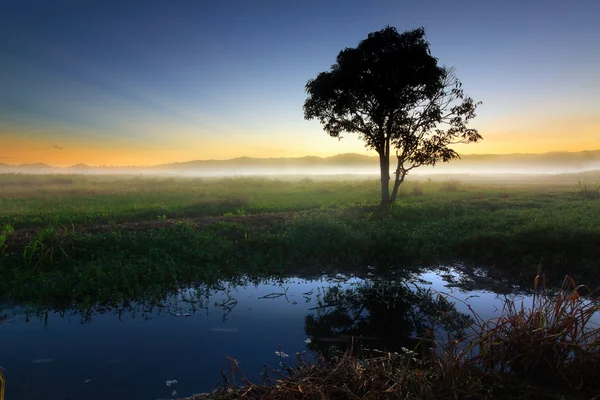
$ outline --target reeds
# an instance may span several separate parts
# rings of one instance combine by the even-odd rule
[[[243,387],[228,384],[226,378],[223,388],[213,393],[194,396],[189,400],[242,398],[268,400],[291,399],[574,399],[589,399],[598,394],[600,371],[600,328],[593,323],[593,315],[600,316],[600,297],[589,297],[591,293],[586,286],[576,284],[572,278],[567,276],[558,292],[553,293],[547,289],[544,275],[538,274],[534,282],[534,291],[530,308],[511,299],[505,301],[502,316],[486,322],[473,312],[476,322],[469,329],[470,334],[455,338],[449,337],[443,346],[435,346],[442,340],[434,340],[432,352],[428,356],[419,358],[417,353],[404,349],[404,353],[385,353],[381,356],[364,359],[352,357],[352,348],[340,357],[329,359],[320,358],[317,363],[306,363],[299,354],[297,368],[284,367],[280,372],[267,368],[268,373],[277,375],[259,386],[243,378]],[[229,373],[240,373],[238,364],[231,358]]]
[[[5,382],[2,371],[2,369],[0,366],[0,400],[4,400],[5,390]]]
[[[600,388],[598,381],[600,374],[600,328],[591,318],[600,316],[600,297],[595,296],[585,285],[577,285],[571,277],[566,276],[560,290],[554,294],[548,292],[544,275],[538,275],[534,282],[534,292],[530,307],[509,300],[505,302],[502,316],[496,319],[484,322],[480,320],[478,336],[475,341],[480,352],[477,358],[487,373],[506,373],[517,374],[541,384],[556,386],[561,383],[573,388],[593,387]]]

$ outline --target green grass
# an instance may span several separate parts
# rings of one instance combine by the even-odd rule
[[[291,181],[255,177],[214,179],[206,178],[190,178],[186,179],[104,176],[54,176],[0,175],[0,225],[10,222],[16,229],[40,226],[51,222],[57,214],[63,220],[79,224],[106,223],[153,219],[163,215],[170,218],[196,217],[222,215],[229,212],[259,213],[308,209],[323,206],[335,206],[376,200],[377,180],[353,180],[318,183],[310,179]]]
[[[574,184],[541,186],[480,184],[451,181],[409,181],[402,188],[397,204],[388,212],[377,209],[379,182],[375,179],[318,180],[314,179],[279,180],[268,178],[185,179],[95,176],[46,176],[0,175],[0,276],[0,297],[44,301],[82,300],[93,301],[140,295],[156,287],[166,290],[195,282],[208,282],[231,276],[284,274],[307,270],[363,268],[370,264],[390,269],[459,261],[490,266],[499,276],[526,281],[534,276],[540,263],[552,278],[566,273],[597,285],[600,254],[600,198],[580,194]]]
[[[212,216],[238,212],[253,213],[288,211],[361,204],[376,204],[379,198],[379,182],[377,178],[363,178],[328,180],[324,178],[282,179],[255,177],[231,178],[183,178],[127,176],[44,175],[0,174],[0,226],[7,223],[17,229],[42,226],[51,223],[58,215],[62,221],[70,221],[76,224],[113,223],[126,221],[154,219],[160,216],[174,218]],[[400,188],[400,202],[411,201],[414,196],[424,201],[473,199],[512,195],[516,196],[552,193],[574,193],[573,188],[585,195],[582,191],[591,190],[589,185],[577,184],[577,180],[558,186],[524,186],[524,182],[507,185],[476,185],[441,178],[433,182],[409,181]]]
[[[377,178],[311,179],[237,178],[145,178],[137,176],[66,176],[0,175],[0,298],[65,309],[74,307],[81,310],[124,304],[131,300],[151,302],[182,286],[209,286],[225,279],[238,279],[329,270],[363,271],[368,265],[397,269],[456,262],[488,266],[493,275],[518,282],[533,282],[540,264],[553,282],[567,274],[596,288],[600,283],[600,196],[594,183],[599,177],[587,174],[584,180],[562,177],[556,182],[516,181],[500,184],[464,179],[415,179],[402,186],[396,205],[389,210],[378,209],[379,185]],[[588,330],[589,314],[597,311],[597,303],[583,302],[569,279],[556,297],[538,289],[531,308],[520,309],[507,302],[503,315],[495,321],[478,321],[476,336],[469,339],[479,352],[468,355],[457,347],[448,347],[434,362],[416,367],[403,355],[360,360],[347,356],[339,360],[323,360],[323,364],[301,366],[297,372],[273,387],[249,386],[259,398],[286,398],[353,393],[367,398],[374,393],[387,398],[406,398],[407,392],[415,398],[445,398],[451,391],[458,398],[535,398],[543,392],[557,399],[582,397],[568,388],[579,385],[590,390],[598,371],[597,329]],[[584,385],[577,381],[585,375]]]

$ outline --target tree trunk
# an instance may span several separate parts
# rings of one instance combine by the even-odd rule
[[[380,164],[381,180],[381,206],[387,205],[390,203],[389,188],[389,182],[390,178],[389,169],[389,153],[383,152],[379,153]]]
[[[390,204],[394,203],[397,196],[398,190],[401,184],[404,182],[407,171],[404,171],[400,172],[400,159],[398,159],[398,164],[397,168],[395,172],[395,176],[394,185],[392,193],[390,200]]]

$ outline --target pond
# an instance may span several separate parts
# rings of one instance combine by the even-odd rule
[[[264,364],[278,369],[280,361],[294,365],[297,352],[310,360],[320,352],[346,349],[354,339],[355,349],[376,349],[395,351],[403,347],[414,348],[428,329],[456,331],[468,324],[469,304],[482,318],[493,318],[501,312],[504,296],[523,296],[513,287],[487,279],[483,273],[465,274],[459,266],[427,271],[409,278],[391,276],[381,277],[374,271],[363,277],[327,276],[312,278],[290,278],[254,283],[223,283],[220,287],[186,289],[151,304],[135,303],[84,312],[70,310],[62,311],[26,308],[16,305],[4,304],[0,313],[0,364],[7,382],[5,399],[170,399],[210,391],[223,381],[222,372],[227,374],[228,356],[237,360],[244,375],[253,381],[260,382]]]

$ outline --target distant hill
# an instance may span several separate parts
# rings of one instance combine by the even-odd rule
[[[600,150],[593,151],[571,152],[552,152],[540,154],[518,154],[496,155],[464,155],[461,160],[452,161],[446,168],[461,168],[461,169],[478,167],[493,168],[505,168],[516,169],[564,172],[596,169],[600,169]]]
[[[225,160],[199,160],[158,165],[146,168],[153,169],[180,169],[222,167],[270,167],[315,166],[368,166],[378,162],[378,157],[350,153],[348,154],[341,154],[330,157],[307,156],[294,158],[261,158],[241,157]]]
[[[4,170],[13,171],[11,170],[22,172],[37,172],[44,171],[48,172],[48,171],[57,169],[58,168],[42,163],[31,163],[27,164],[11,165],[3,163],[0,163],[0,171],[6,171]]]
[[[596,162],[600,160],[600,150],[594,150],[592,151],[570,152],[551,152],[539,154],[521,154],[521,153],[497,155],[493,154],[473,155],[466,155],[462,156],[462,161],[509,162],[525,162],[530,161],[550,163]]]
[[[600,169],[600,149],[595,151],[573,152],[558,152],[539,154],[517,154],[497,155],[493,154],[473,155],[466,155],[449,163],[439,163],[434,170],[438,172],[451,172],[455,170],[477,173],[483,170],[487,172],[495,172],[502,170],[517,172],[521,170],[533,172],[569,172],[583,170]],[[311,169],[332,168],[370,169],[375,174],[378,170],[378,156],[372,156],[351,153],[337,155],[330,157],[320,157],[310,156],[295,158],[259,158],[241,157],[228,160],[203,160],[166,164],[150,167],[151,170],[209,170],[229,168],[239,169],[244,168],[252,169],[257,168],[307,168]],[[421,172],[432,172],[433,168],[422,168]],[[393,170],[395,159],[393,155],[391,162]]]
[[[50,169],[55,168],[47,164],[43,163],[31,163],[27,164],[23,164],[17,166],[20,168],[29,169]]]
[[[81,169],[85,169],[94,168],[92,167],[82,163],[67,167],[66,169],[74,170]]]
[[[309,156],[292,158],[263,158],[239,157],[226,160],[197,160],[149,166],[89,166],[85,164],[79,164],[64,168],[53,167],[42,163],[11,165],[0,163],[0,172],[45,173],[130,173],[207,174],[211,175],[234,174],[293,173],[358,173],[379,174],[378,156],[349,153],[326,157]],[[439,164],[434,168],[429,167],[416,169],[415,173],[562,173],[590,170],[600,170],[600,150],[577,152],[555,152],[540,154],[512,154],[498,155],[494,154],[472,155],[463,155],[461,159]],[[395,156],[392,156],[391,169],[394,169]]]

